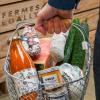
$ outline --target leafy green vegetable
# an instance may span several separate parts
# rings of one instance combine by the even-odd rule
[[[78,29],[75,29],[76,34],[75,35],[73,48],[71,62],[72,65],[75,65],[82,69],[83,69],[85,60],[85,57],[86,53],[84,49],[83,51],[82,42],[84,41],[83,37],[81,33]],[[79,23],[77,26],[84,34],[86,42],[87,40],[88,42],[89,30],[89,29],[87,21],[86,20],[82,22],[82,24]]]
[[[68,38],[65,45],[64,54],[64,61],[62,62],[66,63],[70,63],[68,62],[70,61],[73,48],[74,41],[75,35],[77,31],[75,27],[72,26],[69,32]],[[73,22],[74,23],[78,24],[79,23],[79,19],[74,19]]]

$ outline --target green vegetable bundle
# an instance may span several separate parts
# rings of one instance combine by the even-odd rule
[[[88,40],[89,36],[89,27],[87,21],[87,19],[85,19],[81,24],[79,19],[74,19],[73,22],[73,24],[70,30],[68,38],[66,42],[64,56],[64,63],[69,63],[73,65],[79,66],[79,68],[83,69],[85,60],[86,52],[87,51],[83,50],[82,44],[84,41],[88,41],[86,42],[90,41]],[[82,34],[81,32],[82,30]]]

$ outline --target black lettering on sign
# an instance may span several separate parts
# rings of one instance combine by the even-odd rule
[[[40,8],[42,8],[48,3],[44,3],[44,5]]]
[[[29,19],[32,19],[33,17],[31,13],[29,13]]]
[[[13,16],[13,12],[11,11],[8,12],[8,17],[12,17]]]
[[[4,6],[5,7],[1,6],[0,9],[0,19],[1,17],[0,23],[0,27],[3,27],[1,28],[0,28],[0,32],[3,32],[8,31],[14,29],[17,21],[20,21],[29,20],[29,22],[32,20],[34,24],[34,20],[37,15],[38,12],[42,7],[46,0],[42,1],[44,0],[33,0],[33,1],[31,0],[30,1],[18,3],[12,4],[10,6],[10,4],[6,6],[6,7]],[[8,6],[8,9],[7,7]]]
[[[15,15],[19,15],[19,10],[17,8],[15,11]]]
[[[33,15],[34,13],[34,17],[36,17],[38,12],[34,12]]]
[[[26,13],[28,12],[28,8],[22,8],[21,14]]]
[[[9,24],[13,24],[14,22],[14,18],[9,18],[8,23]]]
[[[6,26],[7,24],[7,23],[4,19],[1,24],[1,26]]]
[[[19,15],[16,20],[17,21],[22,21],[21,17]]]
[[[27,20],[26,15],[23,15],[23,20]]]
[[[40,5],[36,5],[35,10],[39,10],[40,9]]]
[[[3,12],[2,14],[2,18],[5,18],[6,16],[6,12]]]
[[[32,6],[30,6],[30,12],[33,12],[34,11],[34,7]]]

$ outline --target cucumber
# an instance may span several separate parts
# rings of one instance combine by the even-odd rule
[[[89,42],[89,30],[88,19],[86,17],[86,19],[82,21],[81,26],[83,31],[85,35],[86,41]]]
[[[64,52],[64,58],[63,63],[69,63],[70,61],[73,48],[73,45],[76,32],[76,28],[72,26],[69,32],[68,39],[66,41]],[[74,19],[73,22],[74,23],[78,24],[79,23],[79,19]]]
[[[79,30],[77,29],[75,29],[76,34],[75,35],[73,47],[72,56],[71,60],[71,64],[77,66],[82,69],[83,69],[85,60],[85,57],[86,53],[84,49],[83,51],[82,44],[83,40],[84,42],[83,37]],[[86,21],[85,21],[83,22],[82,23],[80,28],[80,26],[76,26],[81,30],[82,30],[83,34],[84,32],[85,40],[88,41],[89,31],[88,32],[89,28],[88,25]],[[80,25],[80,24],[81,23],[77,24]]]

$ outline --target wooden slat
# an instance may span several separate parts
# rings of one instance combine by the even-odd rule
[[[77,12],[86,11],[84,10],[92,9],[98,7],[99,7],[99,0],[81,0],[79,5],[78,6],[77,10],[75,11]],[[27,1],[25,0],[0,0],[0,5],[12,3],[20,1]]]
[[[89,35],[91,45],[93,46],[94,45],[95,37],[96,30],[92,31],[91,31]]]
[[[25,1],[23,0],[0,0],[0,5],[2,5],[12,3],[20,1]]]
[[[5,75],[3,69],[4,64],[5,60],[5,58],[1,59],[0,60],[0,93],[3,94],[1,93],[5,94],[8,93],[7,90],[5,79]]]
[[[5,58],[1,59],[0,60],[0,83],[1,83],[5,81],[5,77],[3,69],[4,61],[5,63]]]
[[[8,31],[14,29],[15,29],[16,22],[19,21],[28,20],[32,23],[34,23],[34,19],[36,15],[36,14],[41,8],[47,0],[31,0],[29,1],[21,2],[13,4],[2,6],[0,6],[0,32],[3,32]]]
[[[75,12],[76,13],[83,12],[81,11],[86,11],[90,9],[93,9],[99,7],[99,3],[100,1],[98,0],[81,0]]]
[[[84,18],[88,18],[88,22],[89,24],[90,30],[92,30],[96,29],[99,16],[99,9],[96,9],[92,10],[85,12],[74,15],[75,18],[80,18],[82,21]]]
[[[76,12],[84,11],[89,9],[93,9],[94,8],[99,7],[99,0],[81,0]],[[25,0],[0,0],[0,5],[12,3],[20,1],[27,1]]]
[[[6,32],[8,33],[2,34],[0,36],[0,58],[4,57],[5,55],[6,57],[6,53],[8,49],[7,41],[11,35],[13,33],[11,32]]]

